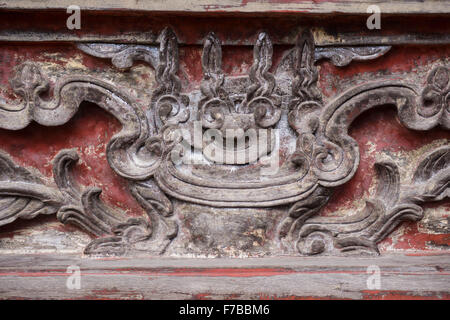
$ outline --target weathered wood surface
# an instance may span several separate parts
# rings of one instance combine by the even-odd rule
[[[14,66],[29,60],[57,74],[90,73],[93,69],[104,78],[117,79],[122,76],[106,61],[77,52],[72,42],[104,42],[158,45],[157,36],[167,24],[173,27],[180,44],[180,63],[183,77],[189,74],[189,88],[198,87],[202,77],[201,46],[208,31],[215,31],[227,46],[247,46],[255,44],[256,30],[269,30],[275,45],[294,45],[303,28],[311,28],[316,47],[360,45],[397,45],[379,63],[355,64],[349,71],[337,69],[327,62],[320,65],[321,88],[327,88],[326,100],[355,84],[351,77],[362,83],[391,76],[413,80],[422,88],[426,81],[425,73],[448,62],[449,25],[445,16],[450,10],[448,1],[282,1],[195,1],[57,1],[38,1],[25,0],[0,3],[0,41],[5,41],[1,54],[4,91],[12,92],[7,84]],[[99,259],[63,254],[60,237],[51,238],[52,234],[69,233],[76,241],[79,237],[66,227],[43,225],[23,234],[3,228],[0,238],[12,248],[1,247],[17,254],[1,254],[0,259],[0,299],[190,299],[194,298],[285,299],[331,298],[342,299],[450,299],[450,256],[448,252],[448,219],[443,210],[434,215],[427,214],[426,228],[411,224],[383,243],[383,257],[319,257],[281,257],[252,259],[182,259],[155,257]],[[374,154],[394,143],[411,151],[440,138],[448,146],[448,136],[441,131],[408,136],[395,128],[392,114],[385,111],[374,118],[380,120],[371,127],[360,124],[355,135],[361,140],[362,162],[357,183],[342,193],[352,194],[373,177],[365,154]],[[46,148],[65,139],[63,135],[34,126],[33,130],[43,132],[48,145],[36,143],[36,131],[19,141],[2,132],[3,143],[13,151],[21,152],[31,145],[31,156],[15,156],[26,162],[30,158],[44,159],[35,167],[46,172]],[[78,124],[85,130],[71,131],[83,147],[88,139],[82,133],[94,130],[82,121],[105,119],[94,124],[98,132],[106,131],[108,118],[103,118],[87,108],[84,118],[78,118]],[[252,63],[250,48],[231,47],[224,56],[224,61],[244,61],[241,72],[246,73]],[[379,5],[383,15],[383,27],[380,31],[366,30],[367,8],[371,4]],[[67,6],[76,4],[82,8],[82,30],[66,30]],[[367,288],[367,266],[376,265],[381,269],[381,287],[375,290]],[[81,271],[81,289],[67,289],[66,282],[70,275],[67,271],[68,266],[79,266]],[[153,78],[152,69],[139,65],[127,74],[127,80]],[[135,213],[137,204],[125,202],[130,196],[117,184],[115,201]],[[46,246],[60,254],[20,255],[30,249],[17,246],[22,241],[30,246],[34,243],[36,252]],[[419,256],[394,255],[388,251],[423,249]],[[94,151],[93,171],[104,173]],[[333,211],[344,203],[341,196],[328,210]],[[32,64],[25,64],[23,70],[38,73]],[[426,256],[433,250],[441,250],[440,255]],[[18,48],[14,47],[28,41],[34,43]],[[381,135],[390,131],[389,140]],[[51,241],[45,242],[48,229]],[[280,58],[282,48],[275,48]],[[374,141],[379,143],[379,149],[375,149]]]
[[[196,259],[164,258],[152,259],[148,257],[123,259],[104,259],[84,258],[73,255],[3,255],[0,261],[0,299],[203,299],[297,299],[320,298],[353,299],[450,299],[450,254],[433,256],[418,256],[388,255],[376,258],[351,258],[321,257],[295,258],[283,257],[252,259]],[[381,286],[379,290],[371,290],[367,288],[367,266],[377,265],[381,272]],[[66,282],[70,274],[66,272],[69,266],[79,266],[81,274],[81,289],[67,289]]]
[[[38,1],[28,0],[11,0],[1,4],[2,8],[13,9],[65,9],[71,5],[79,5],[81,8],[91,10],[128,10],[162,12],[188,12],[211,13],[215,12],[224,13],[264,13],[271,12],[280,14],[295,13],[366,13],[367,7],[374,4],[380,6],[382,12],[390,14],[409,13],[443,13],[450,12],[450,6],[447,1],[433,0],[424,1],[414,0],[393,1],[379,0],[368,1],[364,0],[330,1],[311,1],[305,0],[295,1],[279,0],[269,1],[247,0],[225,0],[221,1],[199,0],[158,0],[146,1],[124,0],[92,0],[88,1],[64,0],[57,1],[47,0]]]

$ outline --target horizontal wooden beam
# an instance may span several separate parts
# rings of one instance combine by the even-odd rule
[[[150,45],[158,45],[158,40],[154,33],[150,32],[132,33],[124,33],[116,35],[106,35],[86,34],[78,36],[65,32],[19,32],[7,30],[0,30],[0,42],[33,42],[37,43],[48,42],[94,43],[120,43]],[[415,34],[401,35],[379,36],[368,36],[352,34],[341,34],[339,36],[325,33],[322,29],[315,29],[315,46],[349,46],[372,45],[443,45],[450,44],[450,34]],[[290,36],[282,39],[276,38],[272,43],[283,45],[294,45],[296,40],[296,36]],[[202,45],[204,39],[200,38],[186,40],[182,38],[178,42],[183,45]],[[238,44],[254,46],[253,39],[242,39]],[[235,45],[235,41],[225,41],[221,44],[226,45]]]
[[[286,257],[234,259],[156,258],[147,257],[131,258],[92,259],[73,255],[3,255],[0,261],[0,298],[91,299],[188,299],[202,297],[217,299],[230,298],[248,299],[305,298],[373,299],[391,297],[413,298],[418,297],[438,299],[443,298],[449,299],[448,286],[450,279],[450,255],[423,256],[386,255],[379,257]],[[66,271],[69,266],[80,267],[81,283],[80,289],[68,289],[66,285],[67,278],[71,275]],[[375,290],[367,287],[367,279],[372,274],[367,272],[368,266],[377,266],[380,271],[380,288]]]
[[[379,6],[382,13],[389,14],[441,14],[450,12],[450,7],[447,0],[409,0],[395,1],[375,0],[367,1],[363,0],[341,1],[296,1],[276,0],[268,1],[246,0],[158,0],[146,1],[124,0],[91,0],[87,1],[75,0],[43,0],[39,1],[31,0],[10,0],[1,4],[0,8],[11,9],[65,9],[71,5],[78,5],[84,10],[99,10],[103,11],[126,10],[157,12],[179,12],[202,13],[263,13],[300,14],[304,13],[325,14],[366,14],[368,6],[375,4]]]

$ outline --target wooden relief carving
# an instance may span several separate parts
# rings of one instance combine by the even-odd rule
[[[316,46],[314,36],[308,29],[301,32],[294,47],[287,51],[279,66],[272,68],[273,47],[269,32],[258,33],[253,49],[253,63],[247,76],[226,75],[222,68],[222,48],[220,39],[212,32],[205,37],[201,59],[203,78],[199,89],[188,92],[184,91],[178,75],[179,62],[177,36],[169,27],[159,34],[159,47],[139,44],[82,43],[77,47],[89,55],[110,59],[119,72],[133,66],[134,61],[143,61],[154,68],[156,84],[145,109],[135,98],[107,80],[84,75],[63,76],[54,86],[49,98],[42,97],[50,88],[45,74],[37,63],[30,61],[17,66],[15,75],[10,81],[11,87],[22,99],[14,104],[0,104],[0,128],[18,131],[34,121],[45,126],[63,125],[73,117],[82,102],[92,102],[114,116],[122,124],[122,130],[110,139],[106,152],[109,165],[115,173],[128,181],[130,192],[147,214],[146,219],[130,217],[124,212],[103,203],[99,197],[101,189],[94,186],[79,186],[70,172],[79,159],[75,150],[61,150],[53,161],[53,181],[44,180],[37,171],[18,166],[5,151],[0,153],[0,225],[8,224],[19,218],[31,219],[40,214],[56,214],[60,222],[72,224],[97,237],[85,249],[86,254],[127,254],[140,252],[155,254],[209,254],[219,246],[237,241],[226,229],[220,230],[220,223],[231,228],[251,228],[251,223],[272,224],[275,235],[262,254],[313,255],[317,254],[378,253],[377,244],[404,221],[422,219],[422,203],[441,200],[449,196],[450,168],[450,145],[446,144],[430,151],[418,161],[406,180],[400,176],[398,165],[389,160],[378,162],[375,167],[379,180],[378,188],[362,211],[338,219],[316,215],[329,201],[334,189],[352,179],[359,165],[359,146],[349,134],[349,127],[358,116],[369,109],[386,105],[396,105],[399,120],[407,129],[425,131],[438,126],[450,130],[450,68],[444,64],[429,71],[427,83],[422,87],[406,79],[374,81],[356,85],[325,102],[317,85],[318,78],[317,61],[327,59],[337,66],[344,68],[354,60],[376,59],[391,49],[387,45],[347,46]],[[283,159],[279,159],[281,141],[292,147]],[[215,226],[211,217],[201,221],[203,213],[211,213],[219,222]],[[270,218],[273,209],[283,211],[282,217]],[[190,243],[193,238],[202,239],[200,245]]]

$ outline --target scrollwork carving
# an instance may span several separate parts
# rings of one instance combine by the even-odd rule
[[[420,205],[425,202],[441,200],[450,196],[450,146],[443,146],[425,155],[420,161],[410,181],[401,182],[397,165],[390,161],[378,162],[375,166],[379,181],[377,190],[375,195],[371,200],[367,200],[365,208],[361,211],[349,217],[338,218],[320,217],[314,217],[304,221],[298,233],[297,247],[300,252],[308,255],[329,252],[350,252],[354,251],[361,252],[378,253],[377,243],[381,241],[403,221],[411,220],[417,221],[423,218],[423,211]]]
[[[114,66],[121,69],[126,69],[132,67],[134,61],[141,60],[139,61],[144,61],[155,69],[159,62],[158,48],[154,46],[134,45],[119,44],[99,43],[81,43],[76,46],[84,52],[93,56],[101,58],[111,58],[111,61]]]
[[[98,80],[89,76],[75,76],[62,79],[55,85],[53,100],[45,101],[38,95],[47,88],[46,82],[41,70],[36,64],[27,62],[19,67],[12,81],[13,88],[24,97],[24,105],[20,107],[12,106],[8,104],[0,105],[0,128],[15,130],[24,128],[33,120],[44,126],[55,126],[64,124],[71,119],[78,109],[81,102],[86,101],[96,104],[117,118],[123,126],[121,131],[111,138],[107,147],[108,161],[111,167],[121,176],[131,179],[144,179],[152,175],[158,164],[158,158],[148,152],[144,152],[143,148],[149,135],[149,125],[144,113],[134,100],[111,84],[107,82]]]
[[[335,66],[342,67],[346,66],[354,60],[368,60],[375,59],[383,55],[388,52],[391,48],[391,46],[365,46],[361,47],[322,47],[316,48],[315,53],[315,60],[318,61],[322,59],[330,59]]]
[[[113,65],[121,69],[130,68],[135,60],[143,60],[155,68],[156,87],[148,106],[142,106],[128,93],[118,89],[114,84],[88,76],[70,76],[57,80],[51,98],[42,98],[49,88],[47,78],[37,63],[27,62],[17,67],[10,85],[22,100],[22,104],[4,103],[0,104],[0,128],[15,130],[24,129],[32,120],[46,126],[63,125],[72,118],[83,101],[92,102],[118,119],[123,128],[108,143],[106,152],[109,165],[116,173],[129,181],[130,192],[147,214],[148,219],[129,217],[122,211],[108,206],[100,199],[100,188],[79,186],[71,175],[70,167],[76,163],[78,156],[74,150],[62,150],[53,161],[54,184],[48,184],[40,175],[16,165],[7,154],[0,153],[0,225],[7,224],[18,218],[32,218],[39,214],[56,214],[61,222],[74,224],[99,238],[92,241],[84,251],[89,254],[122,254],[139,251],[163,254],[178,235],[179,229],[175,204],[181,202],[232,210],[239,208],[261,208],[291,206],[278,227],[279,244],[291,253],[305,255],[350,252],[377,252],[377,243],[391,232],[402,220],[420,220],[423,214],[420,203],[448,198],[449,168],[449,148],[445,146],[431,152],[420,162],[411,181],[401,181],[396,164],[387,161],[378,163],[376,168],[380,181],[378,191],[361,212],[346,218],[334,218],[315,216],[329,200],[334,189],[352,178],[359,165],[359,150],[357,142],[347,134],[352,123],[362,113],[377,106],[395,105],[401,123],[409,129],[428,130],[438,125],[450,129],[450,72],[447,66],[439,66],[430,71],[425,88],[400,80],[367,82],[350,88],[325,102],[318,88],[318,67],[314,64],[325,57],[341,68],[354,60],[375,59],[391,49],[387,46],[343,47],[316,47],[312,32],[305,30],[299,35],[295,46],[285,57],[283,67],[272,74],[273,45],[267,32],[260,33],[253,48],[253,63],[247,76],[226,76],[222,70],[222,51],[220,39],[212,32],[204,40],[202,56],[203,79],[198,89],[184,94],[179,76],[178,38],[170,28],[164,28],[159,37],[159,47],[128,44],[85,43],[77,46],[84,52],[102,58],[110,58]],[[282,130],[284,139],[294,147],[285,154],[285,161],[273,176],[261,178],[259,171],[265,157],[270,157],[277,153],[275,130]],[[199,120],[201,133],[214,131],[214,140],[196,142],[185,136],[194,132],[195,120]],[[254,130],[257,138],[265,137],[266,141],[259,145],[255,156],[247,155],[252,149],[247,140],[246,130]],[[173,156],[182,157],[184,151],[202,159],[197,166],[174,161]],[[205,152],[210,145],[219,146],[225,157]],[[241,143],[241,147],[228,146],[223,137]]]
[[[450,70],[446,67],[440,66],[431,71],[427,80],[427,85],[422,92],[421,98],[421,102],[418,106],[417,113],[424,118],[435,119],[443,126],[450,129]]]
[[[31,219],[40,214],[55,214],[60,207],[63,200],[63,195],[55,189],[49,187],[44,183],[44,179],[38,174],[33,173],[20,166],[16,165],[7,153],[0,152],[0,226],[8,224],[19,218],[26,219]]]
[[[53,173],[56,186],[48,185],[38,173],[34,174],[22,167],[16,165],[5,152],[0,155],[1,174],[0,193],[0,201],[2,209],[0,213],[0,225],[9,224],[18,218],[30,219],[40,214],[57,214],[58,220],[65,224],[70,223],[100,238],[93,240],[85,249],[85,254],[123,254],[130,248],[131,244],[149,239],[152,234],[152,229],[148,222],[140,218],[128,218],[126,214],[116,209],[110,208],[100,200],[101,189],[94,187],[85,188],[80,186],[74,181],[70,169],[78,160],[78,156],[74,149],[60,151],[53,161]]]

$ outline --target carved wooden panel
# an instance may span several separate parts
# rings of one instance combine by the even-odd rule
[[[151,15],[141,12],[97,15],[90,10],[83,17],[83,28],[77,33],[58,25],[65,12],[45,12],[51,17],[37,28],[26,20],[37,22],[40,12],[3,11],[0,34],[1,98],[0,109],[0,236],[0,252],[24,252],[14,226],[33,232],[50,222],[64,244],[61,248],[90,255],[213,257],[235,257],[381,254],[397,250],[395,236],[414,241],[407,249],[448,251],[448,204],[450,173],[450,105],[449,22],[443,17],[421,17],[422,24],[411,26],[411,31],[401,31],[406,18],[400,16],[386,17],[386,28],[378,31],[356,29],[365,19],[337,16],[335,22],[325,18],[286,16],[189,16]],[[55,234],[44,228],[54,252],[59,252]],[[420,220],[432,224],[426,233],[416,229]],[[82,136],[89,130],[97,134],[96,142]],[[398,227],[409,221],[410,238]],[[38,219],[36,224],[19,223],[17,219]],[[382,132],[365,132],[366,124]],[[55,216],[60,226],[42,216]],[[12,28],[19,14],[22,22]],[[35,248],[42,248],[37,236]],[[419,246],[421,236],[427,244]]]

